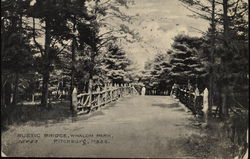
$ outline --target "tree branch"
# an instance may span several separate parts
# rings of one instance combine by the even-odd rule
[[[204,35],[206,35],[206,32],[203,31],[197,28],[191,26],[190,28],[191,28],[198,31]]]
[[[114,31],[109,31],[105,33],[104,33],[97,37],[98,38],[100,38],[107,34],[112,33]]]
[[[68,43],[69,44],[71,40],[69,40],[69,42],[63,46],[63,47],[57,54],[57,55],[61,53],[62,53],[62,52],[66,47],[67,45],[68,47]]]
[[[191,9],[187,6],[183,4],[181,5],[183,6],[190,11],[198,15],[202,18],[206,20],[211,20],[211,18],[205,15],[203,15],[200,13]]]
[[[112,0],[106,0],[108,1],[101,3],[103,4],[99,4],[99,5],[103,5],[108,3]]]
[[[36,41],[35,34],[36,36],[35,31],[35,20],[33,17],[33,40],[35,44],[39,49],[43,57],[44,53],[44,50],[40,44]]]
[[[236,7],[234,9],[234,15],[231,17],[234,19],[237,13],[237,11],[239,3],[240,0],[237,0],[236,5]]]

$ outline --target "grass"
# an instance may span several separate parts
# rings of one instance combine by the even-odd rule
[[[57,123],[69,118],[70,117],[72,117],[72,114],[70,110],[69,104],[68,100],[63,102],[53,102],[52,105],[51,109],[48,110],[37,104],[26,103],[21,105],[14,106],[10,106],[10,108],[5,110],[6,111],[1,111],[1,120],[2,124],[1,131],[3,131],[7,130],[9,125],[24,124],[39,125],[50,122],[51,123]]]

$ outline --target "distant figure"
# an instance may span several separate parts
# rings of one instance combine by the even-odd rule
[[[144,86],[141,91],[141,95],[144,96],[145,96],[146,90],[146,88]]]

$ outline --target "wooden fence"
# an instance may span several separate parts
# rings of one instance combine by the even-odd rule
[[[72,105],[75,105],[75,109],[77,112],[77,114],[88,113],[93,110],[95,110],[102,106],[104,106],[109,103],[117,100],[120,98],[130,95],[134,95],[138,94],[137,90],[132,86],[128,84],[126,85],[124,85],[124,84],[120,86],[116,85],[113,86],[109,85],[105,85],[104,89],[103,90],[97,89],[97,91],[95,92],[81,93],[77,95],[76,96],[76,103]],[[74,102],[74,95],[72,95],[72,99]]]
[[[176,96],[180,101],[182,103],[186,106],[195,114],[197,114],[201,115],[203,112],[202,113],[203,105],[203,93],[201,94],[196,94],[195,92],[191,92],[187,90],[182,89],[178,89],[177,93],[176,91]]]
[[[204,110],[207,111],[208,111],[208,93],[209,93],[207,88],[201,93],[200,94],[197,88],[195,92],[193,92],[183,89],[177,88],[174,88],[171,92],[172,96],[173,95],[180,100],[180,102],[184,104],[186,106],[195,114],[200,114],[198,115],[204,114]],[[249,111],[247,110],[241,106],[240,108],[238,107],[230,106],[229,109],[229,114],[232,114],[241,115],[241,113],[245,113]],[[211,107],[211,115],[214,117],[219,117],[220,106],[215,106],[215,105]],[[207,97],[204,97],[205,91],[207,91],[206,96]],[[203,106],[206,105],[205,107]]]
[[[206,89],[201,93],[200,94],[198,89],[197,89],[193,92],[183,89],[179,88],[175,88],[171,90],[171,95],[174,95],[177,99],[178,97],[179,101],[191,110],[193,114],[198,115],[204,115],[204,113],[207,113],[208,109],[208,90]],[[213,107],[213,112],[217,112],[214,109]],[[205,97],[204,99],[204,95],[205,93]],[[203,92],[207,91],[206,92],[206,93]]]

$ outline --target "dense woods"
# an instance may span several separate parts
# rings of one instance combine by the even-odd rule
[[[131,78],[125,78],[125,74],[129,74],[127,67],[133,63],[127,59],[126,54],[118,43],[120,38],[131,40],[135,39],[135,33],[124,24],[114,26],[109,20],[114,19],[129,20],[130,17],[121,12],[119,8],[127,8],[130,2],[124,0],[104,1],[68,0],[64,1],[50,0],[47,1],[39,0],[34,1],[30,0],[24,1],[13,0],[9,1],[1,1],[1,63],[2,67],[1,96],[2,106],[6,106],[10,104],[16,104],[25,100],[33,100],[39,98],[41,102],[41,106],[49,109],[48,100],[55,94],[69,98],[75,84],[81,92],[87,91],[90,89],[96,89],[97,86],[103,87],[105,82],[122,83],[126,83],[130,82]]]

